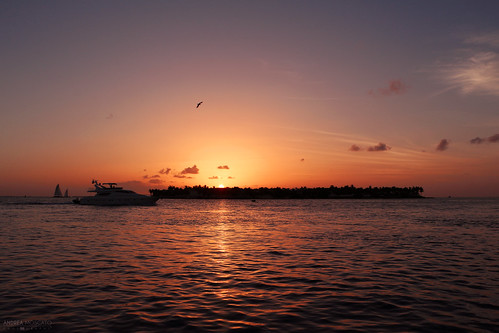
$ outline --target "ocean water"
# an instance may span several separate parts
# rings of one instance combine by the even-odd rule
[[[499,332],[499,199],[347,200],[173,200],[160,200],[155,207],[96,207],[72,205],[65,199],[39,198],[0,198],[0,324],[3,331],[20,330],[130,332],[148,331],[177,332]]]

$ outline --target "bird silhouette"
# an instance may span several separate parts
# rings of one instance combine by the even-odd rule
[[[196,108],[200,108],[198,107],[204,102],[202,101],[198,103],[197,102]]]

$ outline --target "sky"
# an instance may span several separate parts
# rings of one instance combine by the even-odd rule
[[[209,1],[5,1],[0,4],[0,195],[52,195],[57,183],[73,195],[84,195],[94,179],[104,182],[115,182],[144,194],[148,189],[198,185],[238,187],[422,186],[427,196],[499,196],[499,1],[318,1],[269,0]]]

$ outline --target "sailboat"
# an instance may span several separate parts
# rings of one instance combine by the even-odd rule
[[[68,189],[66,189],[64,194],[64,198],[68,198],[69,197],[68,193]]]
[[[63,197],[62,192],[61,192],[59,184],[58,183],[55,189],[54,196],[52,197]]]

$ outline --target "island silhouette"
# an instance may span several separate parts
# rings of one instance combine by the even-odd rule
[[[335,186],[310,188],[306,187],[294,188],[284,188],[278,187],[270,188],[266,187],[254,188],[250,188],[230,187],[220,188],[204,186],[191,186],[180,187],[170,186],[166,189],[149,189],[151,195],[161,198],[204,199],[371,199],[412,198],[424,198],[420,193],[424,192],[423,188],[418,186],[406,187],[372,187],[370,186],[366,188],[356,187],[352,185],[340,187]]]

